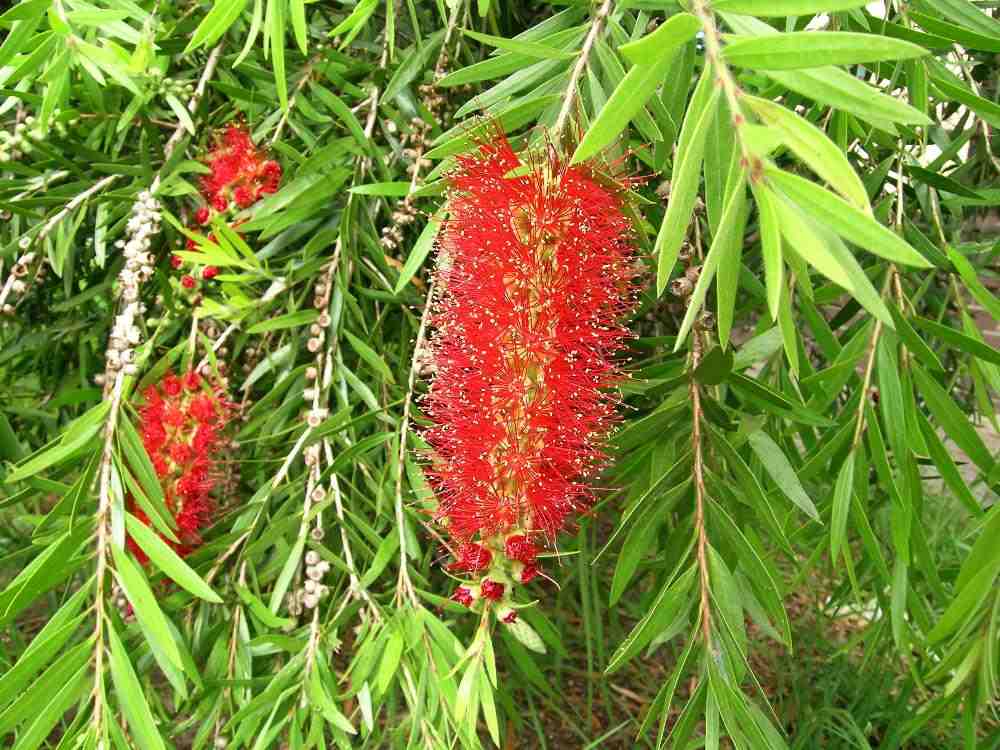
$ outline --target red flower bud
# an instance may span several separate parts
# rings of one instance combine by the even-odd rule
[[[171,266],[175,269],[181,268],[184,262],[183,259],[176,255],[171,255]]]
[[[524,535],[520,534],[508,537],[505,541],[505,553],[508,558],[525,563],[531,563],[536,559],[538,551],[536,545]]]
[[[494,601],[500,600],[503,596],[505,588],[503,584],[492,580],[487,579],[482,582],[480,589],[481,597]]]
[[[181,285],[185,288],[190,290],[196,288],[196,281],[193,276],[189,275],[184,275],[181,279]]]
[[[531,563],[524,566],[520,575],[520,582],[526,584],[538,576],[539,570],[535,564]]]
[[[512,624],[516,622],[518,618],[518,614],[515,610],[511,609],[501,616],[501,621],[506,624]]]
[[[455,572],[475,573],[480,572],[488,568],[492,560],[492,553],[483,546],[473,543],[466,543],[459,547],[456,560],[448,566],[449,570]]]
[[[465,587],[458,587],[454,592],[450,598],[455,601],[464,606],[471,607],[474,602],[474,599],[470,590]]]
[[[219,274],[219,269],[214,266],[206,266],[202,271],[202,278],[208,280],[209,280],[215,277]]]
[[[210,201],[212,206],[216,211],[223,212],[227,210],[229,206],[229,201],[223,195],[215,195]]]
[[[197,210],[194,215],[195,221],[199,224],[203,225],[208,223],[210,216],[210,212],[208,207],[203,206],[198,209]]]

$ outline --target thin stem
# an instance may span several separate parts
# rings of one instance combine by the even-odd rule
[[[723,60],[721,38],[714,14],[707,0],[695,0],[692,10],[698,17],[702,24],[706,58],[710,63],[728,104],[733,124],[744,161],[744,167],[754,164],[756,160],[742,137],[741,131],[742,125],[746,122],[740,102],[742,92],[730,70]]]
[[[575,99],[580,79],[587,65],[590,53],[605,20],[611,11],[612,5],[612,0],[604,0],[594,17],[578,58],[572,72],[564,94],[562,106],[559,112],[552,131],[557,140],[568,121],[570,112]]]
[[[692,376],[689,389],[692,407],[692,436],[693,470],[695,497],[695,513],[694,524],[697,536],[697,561],[699,569],[701,594],[700,599],[700,617],[702,625],[702,632],[706,649],[711,648],[711,631],[710,586],[707,550],[708,543],[705,522],[705,494],[701,426],[702,412],[700,400],[700,387]],[[701,357],[701,344],[700,335],[696,332],[692,337],[690,368],[692,372],[697,368]]]
[[[419,327],[409,374],[407,392],[405,399],[398,441],[399,448],[397,458],[395,490],[395,514],[400,543],[400,563],[397,590],[397,601],[404,596],[416,605],[416,596],[409,578],[406,547],[405,522],[402,492],[402,477],[414,389],[422,357],[428,322],[433,304],[436,280],[431,281]]]
[[[105,601],[105,580],[108,567],[108,541],[110,534],[108,519],[111,507],[113,462],[115,439],[121,406],[124,396],[126,373],[122,368],[115,371],[115,377],[111,392],[111,401],[105,427],[99,477],[99,497],[97,515],[97,533],[95,604],[94,661],[95,674],[93,691],[94,703],[92,722],[95,734],[99,741],[103,732],[104,700],[103,661],[104,657]],[[188,110],[194,114],[221,54],[221,42],[210,54],[204,71],[195,91],[188,103]],[[179,123],[164,149],[165,165],[183,136],[185,126]],[[162,167],[153,180],[150,190],[152,195],[161,183]]]

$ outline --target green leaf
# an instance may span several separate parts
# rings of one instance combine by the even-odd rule
[[[994,463],[993,457],[972,425],[943,387],[914,363],[911,368],[919,391],[931,412],[951,439],[987,474],[993,469]]]
[[[748,435],[748,443],[763,465],[766,472],[772,479],[777,487],[796,505],[814,520],[819,521],[819,514],[813,502],[803,488],[794,469],[782,450],[767,433],[757,430]]]
[[[305,0],[290,0],[290,12],[293,32],[297,43],[302,54],[306,55],[308,51],[307,24],[305,13]]]
[[[410,252],[397,280],[394,291],[397,295],[402,291],[422,266],[434,245],[441,226],[441,218],[431,218],[425,226]]]
[[[365,362],[383,378],[390,383],[395,382],[392,372],[381,357],[370,347],[363,341],[346,329],[342,332],[351,346],[360,357]]]
[[[651,33],[619,47],[619,52],[634,65],[655,65],[661,63],[677,47],[690,41],[701,28],[701,23],[693,14],[682,12],[670,17]]]
[[[992,293],[979,279],[978,273],[966,257],[953,248],[948,246],[946,250],[948,258],[955,267],[966,287],[980,305],[986,308],[995,321],[1000,321],[1000,301]]]
[[[93,641],[92,637],[75,645],[66,651],[22,692],[12,704],[0,714],[0,736],[6,736],[17,726],[37,715],[50,699],[63,686],[82,668],[89,662],[93,653]]]
[[[246,329],[248,334],[257,334],[266,332],[291,328],[299,328],[307,326],[316,321],[320,315],[319,310],[309,309],[288,313],[264,320]]]
[[[690,603],[689,593],[695,580],[696,568],[691,567],[676,579],[665,583],[655,599],[649,606],[649,610],[617,648],[611,657],[604,674],[612,674],[631,659],[657,635],[670,625],[677,617],[683,615]]]
[[[839,559],[840,548],[845,545],[847,523],[853,490],[855,459],[855,452],[851,450],[839,470],[833,494],[831,530],[831,559],[836,566]]]
[[[237,19],[247,4],[247,0],[219,0],[211,5],[211,9],[195,30],[190,41],[185,49],[183,54],[187,54],[200,46],[209,46],[215,43]]]
[[[715,0],[712,4],[713,10],[720,12],[729,12],[764,17],[805,16],[852,9],[865,5],[865,0]]]
[[[914,125],[930,125],[930,119],[918,110],[899,100],[881,93],[870,85],[837,68],[817,68],[806,70],[782,71],[774,70],[766,71],[766,75],[789,89],[818,102],[855,115],[880,127],[885,123],[898,123]]]
[[[937,338],[956,347],[963,352],[993,364],[1000,365],[1000,351],[986,343],[973,338],[950,327],[933,321],[918,317],[913,317],[913,323]],[[940,372],[944,372],[940,365],[936,369]],[[928,364],[922,357],[920,361]]]
[[[717,346],[710,350],[701,361],[692,376],[701,384],[712,386],[722,384],[733,369],[733,347],[722,348]]]
[[[47,695],[42,699],[50,699],[41,710],[33,713],[33,721],[28,722],[18,737],[14,750],[35,750],[45,742],[58,722],[70,708],[86,691],[90,686],[89,681],[90,670],[85,664],[63,684],[57,685],[53,694]]]
[[[420,47],[416,45],[401,53],[403,61],[393,74],[386,86],[381,96],[381,102],[390,102],[415,80],[428,64],[431,58],[439,49],[445,34],[445,30],[441,29],[425,39]]]
[[[34,455],[20,464],[5,477],[4,482],[10,484],[21,481],[51,467],[62,463],[84,446],[90,444],[100,428],[100,424],[88,424],[85,428],[74,433],[64,432],[59,442],[40,453]],[[102,408],[106,410],[108,403],[104,403]]]
[[[745,96],[744,98],[764,123],[780,133],[781,141],[793,151],[795,155],[857,208],[870,214],[871,209],[867,193],[860,178],[851,166],[844,152],[826,136],[824,132],[810,122],[782,106],[757,97]]]
[[[110,669],[117,699],[133,736],[140,747],[150,750],[167,750],[162,738],[156,727],[156,723],[145,697],[144,692],[131,663],[126,650],[113,626],[106,629],[110,650]]]
[[[931,264],[899,236],[867,214],[813,182],[776,168],[769,168],[766,176],[808,214],[847,240],[895,263],[910,265],[920,268],[931,268]]]
[[[773,320],[777,320],[784,281],[784,264],[781,249],[781,241],[780,218],[773,194],[761,185],[752,182],[751,187],[758,209],[762,253],[765,269],[765,279],[768,307]]]
[[[401,181],[403,182],[387,182],[358,185],[350,188],[348,192],[356,194],[369,195],[399,197],[404,197],[409,194],[411,187],[411,182]]]
[[[991,593],[995,593],[994,584],[1000,570],[1000,556],[991,563],[977,570],[968,580],[931,630],[926,636],[931,644],[938,644],[968,621],[975,617]]]
[[[612,93],[591,124],[572,157],[571,164],[579,163],[594,155],[613,142],[622,132],[633,117],[638,113],[660,85],[672,60],[668,53],[650,65],[636,65],[631,68]]]
[[[735,245],[741,244],[745,217],[746,192],[744,185],[745,173],[741,172],[737,184],[730,197],[721,219],[719,229],[715,236],[694,288],[687,301],[687,309],[676,338],[674,352],[680,348],[700,312],[710,285],[718,270],[723,262],[734,262],[729,256],[729,250]]]
[[[126,526],[130,536],[146,554],[167,576],[192,594],[212,603],[222,603],[221,599],[199,575],[147,526],[130,514],[126,514]]]
[[[141,629],[154,647],[154,655],[168,660],[165,669],[183,670],[182,656],[169,624],[149,586],[143,574],[127,554],[115,545],[111,545],[115,562],[116,577],[132,607]]]
[[[469,30],[464,28],[461,33],[475,40],[492,47],[510,52],[517,53],[529,58],[546,59],[552,60],[559,59],[571,59],[576,57],[576,53],[562,50],[538,43],[489,35]]]
[[[814,31],[801,31],[762,36],[734,37],[724,47],[724,58],[733,65],[760,70],[785,70],[820,67],[830,65],[849,65],[887,60],[907,59],[927,55],[928,51],[913,43],[880,35],[848,32]]]
[[[657,261],[657,295],[662,294],[668,282],[681,246],[685,239],[694,209],[709,123],[715,115],[719,89],[714,83],[714,77],[707,69],[702,75],[693,95],[684,120],[679,138],[671,179],[671,190],[667,210],[657,236],[654,251]]]

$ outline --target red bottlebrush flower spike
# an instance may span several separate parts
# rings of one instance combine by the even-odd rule
[[[258,150],[246,129],[238,125],[230,125],[224,131],[216,146],[207,156],[206,163],[210,171],[201,181],[202,191],[210,205],[217,211],[222,212],[228,210],[231,200],[240,208],[247,208],[265,194],[276,192],[283,172],[278,163],[265,157],[264,153]]]
[[[158,384],[148,387],[144,393],[145,403],[139,410],[139,430],[142,441],[161,483],[167,508],[176,521],[179,545],[167,540],[179,553],[185,554],[200,543],[200,531],[209,524],[215,505],[210,495],[220,476],[220,451],[224,448],[223,429],[232,416],[233,406],[219,388],[215,388],[195,371],[180,377],[168,372]],[[130,511],[142,522],[150,526],[147,516],[130,500]],[[131,539],[129,546],[143,563],[145,557]]]
[[[502,134],[494,142],[481,145],[477,154],[463,156],[451,178],[450,217],[441,230],[437,288],[444,290],[434,302],[431,346],[436,375],[424,404],[434,423],[425,435],[433,450],[428,473],[439,499],[439,516],[460,546],[475,542],[503,555],[496,569],[510,580],[530,581],[537,574],[535,537],[552,540],[573,514],[590,505],[594,494],[587,481],[606,465],[604,446],[617,418],[618,395],[613,388],[622,376],[614,357],[631,335],[620,322],[634,302],[632,229],[617,191],[585,165],[570,166],[555,155],[513,178],[506,175],[524,166]]]

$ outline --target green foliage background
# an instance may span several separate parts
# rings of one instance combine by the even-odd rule
[[[631,0],[588,3],[247,0],[196,2],[21,0],[0,15],[0,579],[0,736],[9,748],[422,747],[996,748],[1000,644],[1000,469],[988,434],[1000,381],[996,328],[997,73],[1000,33],[994,2],[920,0],[863,5],[857,0]],[[623,425],[603,501],[560,541],[516,628],[481,620],[452,603],[432,494],[422,475],[419,400],[432,366],[421,357],[434,237],[446,210],[443,179],[457,155],[499,122],[522,151],[556,149],[609,173],[644,176],[628,193],[643,267]],[[183,561],[125,513],[126,492],[161,510],[163,501],[134,428],[134,395],[166,371],[201,363],[225,374],[242,410],[217,519],[201,548]],[[200,161],[223,126],[237,120],[285,167],[282,188],[240,215],[241,229],[200,247],[223,272],[195,307],[169,262],[196,207]],[[150,190],[163,206],[152,277],[140,285],[142,335],[134,375],[104,367],[112,323],[121,310],[126,227],[140,192]],[[289,608],[289,596],[302,586],[306,555],[327,560],[329,593],[315,609]],[[141,567],[122,548],[127,528],[153,560]]]

